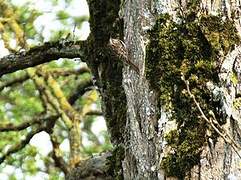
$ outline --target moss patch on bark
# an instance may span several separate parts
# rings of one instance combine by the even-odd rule
[[[213,111],[220,124],[226,123],[220,109],[219,111],[220,103],[212,98],[212,94],[206,87],[207,82],[211,82],[218,86],[218,75],[220,63],[219,61],[240,41],[232,21],[227,19],[225,20],[218,16],[201,16],[197,17],[195,11],[190,10],[188,13],[181,17],[179,22],[174,22],[172,18],[166,14],[161,15],[157,20],[155,25],[150,32],[150,42],[147,47],[146,64],[146,73],[152,87],[158,94],[158,105],[160,110],[162,106],[172,114],[171,120],[175,120],[177,124],[178,128],[166,134],[166,140],[171,149],[171,153],[164,158],[161,165],[166,172],[167,176],[175,176],[182,180],[188,171],[195,165],[199,163],[202,148],[207,142],[208,136],[206,131],[212,131],[211,136],[215,138],[217,136],[205,121],[200,117],[200,113],[193,101],[186,91],[186,85],[181,79],[181,74],[184,74],[185,79],[189,81],[190,89],[200,104],[205,114],[208,114],[210,110]]]

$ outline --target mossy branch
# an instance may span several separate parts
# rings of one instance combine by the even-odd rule
[[[52,155],[52,157],[54,161],[56,166],[60,168],[65,174],[65,175],[70,172],[70,168],[69,168],[67,163],[65,161],[62,156],[62,152],[60,148],[60,144],[57,140],[57,137],[53,134],[51,134],[50,137],[53,148]]]
[[[54,77],[65,76],[69,76],[75,74],[73,75],[78,75],[78,76],[84,73],[90,73],[90,69],[86,66],[76,69],[65,68],[62,68],[48,69],[47,71]],[[11,78],[6,80],[7,81],[0,82],[0,90],[1,92],[4,88],[9,87],[13,85],[21,83],[29,79],[29,78],[28,74],[24,71],[23,70],[23,74]]]
[[[18,77],[14,77],[2,82],[0,82],[0,91],[1,91],[6,87],[8,87],[18,83],[21,83],[29,79],[29,77],[27,73],[26,72],[22,72],[25,73],[17,76]]]
[[[27,70],[27,71],[29,75],[36,85],[39,90],[39,92],[43,94],[46,99],[46,100],[57,113],[61,115],[61,117],[65,124],[68,128],[69,130],[72,126],[72,122],[66,113],[61,107],[57,99],[56,98],[48,88],[45,81],[43,77],[42,77],[36,73],[36,69],[32,68],[28,69]]]

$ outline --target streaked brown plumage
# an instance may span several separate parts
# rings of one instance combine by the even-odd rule
[[[132,63],[128,57],[128,53],[125,45],[124,42],[118,39],[116,39],[110,38],[110,42],[109,43],[112,48],[114,52],[122,62],[132,67],[132,69],[136,71],[139,75],[139,69],[133,62]]]

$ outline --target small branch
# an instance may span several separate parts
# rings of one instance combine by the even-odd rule
[[[88,88],[94,85],[92,79],[91,78],[84,81],[81,82],[73,92],[68,99],[69,102],[72,106],[76,101],[80,96],[82,96],[86,91],[90,90]]]
[[[90,69],[86,66],[76,69],[65,69],[63,68],[49,69],[46,71],[53,75],[53,77],[66,76],[73,75],[71,74],[80,75],[84,73],[90,73]],[[17,83],[21,83],[29,79],[29,78],[28,74],[24,71],[22,72],[24,73],[16,77],[12,77],[12,78],[2,82],[0,82],[0,91],[1,91],[6,87],[12,86],[13,85]]]
[[[201,114],[201,117],[209,124],[210,124],[214,131],[222,137],[225,142],[229,144],[240,158],[241,158],[241,156],[238,151],[241,150],[241,148],[233,139],[226,131],[223,127],[221,127],[217,121],[215,116],[213,112],[210,112],[212,118],[207,118],[207,117],[204,113],[200,105],[197,101],[194,95],[194,94],[191,93],[189,86],[189,81],[185,79],[184,75],[182,75],[182,79],[185,83],[186,84],[187,92],[189,95],[193,100],[196,106]]]
[[[0,59],[0,77],[4,74],[14,72],[18,70],[23,69],[45,63],[50,61],[59,59],[60,58],[79,58],[84,56],[83,50],[85,41],[69,42],[63,42],[59,41],[57,42],[51,42],[45,43],[41,46],[38,46],[30,49],[29,51],[12,54],[11,54]]]
[[[57,140],[57,136],[56,138],[52,133],[50,136],[52,145],[53,145],[52,157],[54,161],[56,166],[60,168],[64,173],[65,175],[69,173],[70,171],[70,169],[65,161],[62,156],[62,152],[59,146],[60,146],[60,144]]]
[[[3,82],[0,82],[0,91],[1,91],[6,87],[12,86],[13,85],[17,83],[21,83],[29,79],[29,78],[26,72],[23,73],[25,74],[15,77],[14,77]]]
[[[42,131],[46,131],[49,132],[49,129],[52,129],[57,119],[55,116],[51,116],[46,123],[41,124],[34,128],[31,132],[26,135],[25,139],[16,144],[11,146],[7,151],[7,152],[2,155],[2,157],[0,157],[0,164],[9,156],[12,154],[17,152],[24,148],[30,141],[34,135]]]
[[[0,132],[13,131],[20,131],[25,129],[35,124],[39,124],[43,122],[48,121],[48,119],[56,118],[59,116],[50,116],[46,117],[45,115],[45,117],[41,116],[42,117],[37,117],[31,120],[25,121],[25,122],[18,125],[15,125],[12,123],[5,124],[0,126]]]
[[[75,74],[75,75],[79,75],[85,73],[90,73],[90,69],[86,66],[84,67],[83,67],[76,69],[68,69],[62,68],[50,69],[46,69],[46,71],[52,75],[54,77],[63,76],[67,76]]]
[[[38,128],[37,128],[33,130],[28,134],[27,135],[25,138],[25,139],[18,143],[10,147],[10,149],[8,149],[6,153],[0,158],[0,164],[10,155],[21,150],[22,149],[28,144],[33,136],[38,133],[44,130],[44,128],[42,127]]]
[[[99,110],[91,110],[84,115],[100,116],[103,116],[103,112]]]

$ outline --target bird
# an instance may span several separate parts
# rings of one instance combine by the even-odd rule
[[[125,64],[128,65],[139,74],[140,72],[138,66],[136,65],[132,62],[131,61],[128,55],[128,52],[126,46],[124,42],[118,39],[116,39],[110,38],[109,43],[109,44],[111,47],[114,53],[118,58],[119,59]]]

